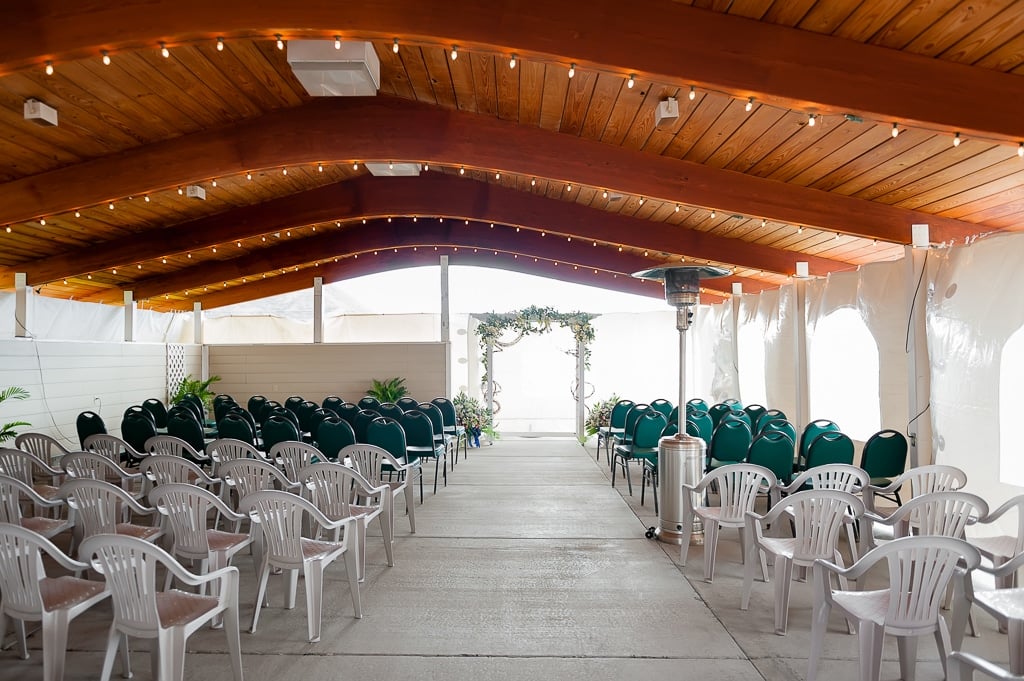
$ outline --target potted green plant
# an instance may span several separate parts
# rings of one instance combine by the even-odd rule
[[[215,394],[210,386],[214,383],[220,381],[221,377],[216,375],[212,376],[205,380],[201,380],[194,378],[190,375],[186,375],[178,385],[174,391],[170,400],[170,404],[175,404],[183,399],[186,395],[191,395],[200,399],[208,412],[212,407],[212,400]]]
[[[375,398],[382,403],[394,403],[399,399],[407,395],[408,391],[404,384],[405,379],[400,377],[394,377],[383,381],[376,379],[372,379],[372,385],[366,392],[367,395]]]
[[[26,389],[16,386],[12,386],[0,391],[0,404],[8,399],[17,400],[23,400],[29,398],[30,394]],[[15,437],[18,433],[13,429],[23,426],[27,426],[32,425],[27,422],[21,421],[16,421],[0,425],[0,443]]]

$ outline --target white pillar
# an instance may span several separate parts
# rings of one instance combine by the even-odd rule
[[[584,428],[586,419],[585,410],[585,357],[586,347],[584,343],[578,340],[576,346],[576,381],[577,385],[576,396],[576,434],[578,441],[583,442],[584,436]]]
[[[322,291],[323,283],[323,277],[318,276],[313,279],[313,290],[314,294],[313,309],[313,343],[318,344],[323,343],[323,334],[324,330],[323,315],[323,295]]]
[[[493,415],[494,401],[494,357],[493,344],[488,344],[486,351],[487,365],[487,386],[486,393],[487,407]]]
[[[731,309],[732,324],[731,329],[733,344],[732,361],[736,378],[736,393],[733,397],[743,402],[743,397],[741,389],[739,362],[739,343],[738,334],[739,326],[740,306],[742,298],[742,282],[732,282]]]
[[[448,270],[449,262],[449,256],[443,254],[440,258],[440,280],[441,312],[441,329],[440,327],[441,342],[446,343],[450,342],[450,318],[449,285],[449,274]]]
[[[134,342],[134,317],[135,303],[133,297],[133,291],[124,291],[124,338],[125,342]]]
[[[198,345],[203,344],[203,317],[201,303],[197,301],[193,305],[193,324],[194,338],[193,342]]]
[[[806,280],[797,277],[795,281],[796,303],[796,341],[795,345],[796,393],[796,413],[791,420],[799,435],[810,420],[810,414],[808,394],[809,390],[806,314]]]
[[[26,273],[20,272],[15,274],[15,337],[23,338],[28,337],[27,324],[27,277]]]
[[[907,354],[908,388],[908,456],[909,468],[933,463],[931,451],[931,422],[927,411],[930,400],[930,379],[926,338],[926,297],[928,283],[926,279],[927,249],[905,246],[905,253],[907,292],[906,297],[910,312],[906,350]],[[915,242],[919,239],[916,233]],[[927,246],[927,235],[924,241]]]

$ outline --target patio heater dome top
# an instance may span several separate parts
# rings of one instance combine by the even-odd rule
[[[665,266],[636,272],[631,275],[636,278],[663,281],[665,285],[665,295],[668,303],[677,308],[696,305],[699,299],[699,280],[730,275],[730,271],[720,267],[710,266],[684,265],[676,266]]]

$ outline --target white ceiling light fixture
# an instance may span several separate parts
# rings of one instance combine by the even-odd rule
[[[56,109],[40,101],[33,98],[28,98],[24,103],[23,111],[25,120],[41,126],[54,127],[58,126],[58,113]]]
[[[380,86],[380,62],[371,42],[343,41],[291,40],[288,44],[288,62],[296,76],[311,96],[375,96]]]

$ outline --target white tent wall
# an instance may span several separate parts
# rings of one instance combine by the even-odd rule
[[[743,294],[740,300],[737,340],[738,348],[738,376],[740,391],[737,397],[744,405],[757,403],[770,408],[782,410],[792,421],[796,416],[796,326],[797,322],[795,286],[787,285],[779,289],[766,291],[756,294]]]
[[[664,312],[602,314],[591,321],[596,336],[591,348],[590,367],[586,372],[587,392],[593,395],[587,401],[588,405],[608,399],[614,394],[621,398],[646,403],[658,398],[670,399],[674,404],[677,400],[679,373],[678,335],[675,329],[675,312],[667,306]],[[694,397],[692,377],[687,373],[688,395]]]
[[[983,496],[993,507],[1024,491],[1024,479],[1021,475],[1020,406],[1024,393],[1024,367],[1018,342],[1024,321],[1024,297],[1019,293],[1024,287],[1024,234],[1007,234],[985,238],[967,246],[930,251],[927,285],[918,295],[927,295],[927,324],[931,379],[930,409],[933,432],[932,451],[936,462],[958,466],[968,471],[968,490]]]

